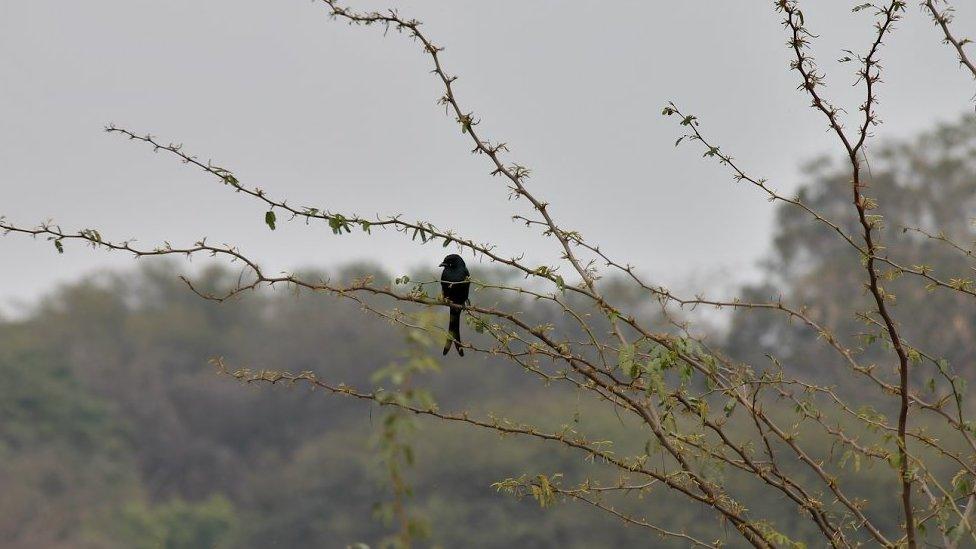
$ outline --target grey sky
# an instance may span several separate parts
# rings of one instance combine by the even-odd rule
[[[327,228],[284,223],[273,233],[264,226],[261,205],[230,192],[199,172],[100,130],[108,122],[184,144],[188,151],[233,170],[243,181],[297,204],[370,215],[402,212],[543,262],[552,261],[552,243],[508,220],[525,205],[510,202],[502,180],[490,177],[486,159],[469,154],[471,144],[435,102],[441,91],[421,50],[405,37],[328,21],[322,5],[304,0],[0,1],[0,212],[23,226],[52,218],[66,228],[96,227],[108,238],[135,238],[148,246],[164,240],[188,244],[205,235],[212,241],[237,244],[271,271],[369,258],[395,269],[440,262],[440,246],[418,247],[397,234],[334,237]],[[445,48],[446,70],[458,76],[458,100],[480,118],[483,137],[509,142],[513,160],[533,168],[531,189],[550,203],[556,219],[665,283],[679,285],[695,272],[723,269],[733,278],[747,277],[768,246],[773,208],[756,190],[732,183],[725,170],[692,147],[673,147],[680,128],[659,113],[669,99],[701,118],[703,131],[751,172],[785,191],[798,185],[800,162],[837,149],[821,118],[797,90],[782,27],[770,1],[606,2],[368,2],[352,2],[355,8],[399,7],[402,14],[424,20],[427,34]],[[913,4],[882,52],[885,69],[878,137],[906,136],[971,109],[974,86],[924,14]],[[69,245],[61,257],[50,244],[13,236],[1,239],[0,304],[34,297],[53,284],[101,267],[131,265],[132,259]],[[856,115],[864,91],[852,87],[854,66],[835,63],[846,47],[863,52],[872,36],[871,15],[849,13],[854,2],[808,2],[807,25],[820,35],[813,50],[828,74],[829,96]],[[962,5],[954,24],[962,35],[976,36],[976,6]]]

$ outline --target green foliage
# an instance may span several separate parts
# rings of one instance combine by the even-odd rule
[[[63,510],[37,518],[31,531],[61,532],[73,547],[95,540],[103,547],[132,547],[139,539],[180,541],[165,524],[177,515],[192,513],[192,539],[222,530],[221,542],[236,547],[318,547],[365,542],[377,548],[392,529],[371,518],[375,503],[390,501],[389,476],[378,442],[392,431],[389,449],[409,484],[408,510],[419,520],[411,523],[410,539],[419,540],[426,523],[430,546],[541,547],[557,536],[571,536],[577,547],[641,543],[642,533],[632,529],[619,532],[614,522],[578,505],[562,505],[543,510],[497,495],[489,486],[530,464],[542,471],[578,474],[594,467],[563,451],[409,417],[386,422],[385,411],[299,389],[243,388],[215,375],[206,363],[211,356],[294,371],[320,371],[358,386],[380,385],[390,397],[429,407],[503,410],[514,418],[531,418],[544,427],[561,430],[565,410],[577,410],[575,426],[607,432],[620,428],[616,416],[604,417],[574,393],[536,383],[499,359],[468,361],[461,367],[446,367],[436,353],[422,352],[438,335],[411,331],[404,347],[402,333],[342,302],[324,302],[312,294],[261,294],[216,308],[189,294],[170,268],[149,266],[142,270],[64,287],[23,320],[0,322],[0,354],[17,359],[3,362],[8,382],[0,386],[4,416],[18,419],[0,422],[2,435],[20,441],[0,464],[0,479],[10,494],[32,494],[23,507],[0,515],[0,538],[15,540],[32,505]],[[238,274],[213,268],[195,280],[207,292],[235,283]],[[71,488],[58,496],[38,489],[52,470],[76,474],[60,484]],[[329,275],[336,278],[356,278],[376,268],[360,265]],[[227,526],[225,507],[208,499],[216,494],[226,498],[239,520]],[[545,312],[526,306],[526,318],[541,322]],[[442,327],[447,316],[434,310],[428,321]],[[428,273],[411,273],[413,279],[428,280]]]
[[[0,386],[0,417],[5,418],[0,424],[0,445],[17,448],[43,444],[62,443],[78,449],[102,449],[119,451],[123,432],[119,423],[114,420],[106,403],[88,394],[72,376],[68,368],[57,364],[54,357],[40,349],[18,350],[6,347],[0,356],[0,378],[5,380]]]
[[[352,223],[340,214],[332,214],[328,220],[329,227],[335,235],[341,235],[344,231],[347,233],[351,233],[352,229]],[[367,224],[362,225],[363,230],[368,232],[369,225]]]
[[[0,486],[4,495],[0,498],[0,536],[6,547],[77,546],[99,536],[89,535],[99,517],[108,514],[124,502],[139,497],[139,485],[125,421],[116,415],[110,402],[93,394],[77,380],[43,333],[9,324],[0,329],[0,427]]]
[[[415,455],[413,442],[417,424],[412,414],[396,407],[389,407],[385,413],[380,432],[375,437],[373,443],[387,475],[386,484],[392,496],[391,501],[379,502],[374,506],[374,515],[380,518],[387,527],[396,524],[398,531],[381,539],[379,546],[394,549],[408,549],[416,542],[429,538],[431,534],[429,523],[426,518],[410,509],[409,504],[413,491],[405,476],[405,469],[414,466]],[[432,356],[434,343],[427,331],[411,330],[405,333],[406,342],[403,359],[375,372],[371,378],[374,383],[390,382],[394,387],[393,399],[409,404],[416,404],[425,409],[436,409],[436,404],[429,391],[415,387],[415,377],[440,370],[440,365]],[[416,320],[421,327],[430,328],[436,319],[432,314],[420,314]]]
[[[223,496],[215,495],[206,500],[195,503],[174,499],[162,504],[150,506],[138,503],[127,505],[122,511],[115,525],[117,538],[133,549],[189,549],[231,547],[231,535],[238,523],[232,504]]]

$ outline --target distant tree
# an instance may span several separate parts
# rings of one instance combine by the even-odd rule
[[[777,0],[774,8],[781,14],[800,89],[835,136],[845,165],[831,173],[836,185],[790,198],[753,175],[703,133],[698,118],[669,103],[662,113],[678,121],[685,134],[679,141],[702,147],[703,155],[729,167],[735,179],[752,185],[790,208],[799,221],[779,240],[780,258],[793,272],[777,284],[792,300],[756,295],[757,301],[680,296],[642,279],[635,269],[558,221],[550,202],[531,191],[528,167],[506,162],[507,145],[482,137],[481,118],[462,104],[438,47],[417,22],[393,12],[359,12],[323,0],[332,18],[354,25],[375,26],[410,36],[430,59],[443,92],[439,101],[514,198],[529,202],[534,214],[515,218],[548,237],[562,256],[561,265],[538,265],[427,221],[406,221],[403,216],[364,217],[294,204],[243,184],[232,171],[201,160],[177,146],[115,126],[106,130],[146,144],[207,173],[222,185],[268,206],[264,221],[271,230],[287,218],[328,225],[336,235],[391,229],[418,241],[478,256],[526,279],[523,284],[478,277],[471,285],[483,291],[465,313],[468,325],[481,335],[464,343],[467,350],[506,358],[512,365],[555,386],[568,385],[642,427],[622,441],[602,432],[584,433],[569,409],[561,426],[442,408],[436,401],[400,390],[379,391],[331,381],[328,373],[225,367],[232,376],[248,383],[305,384],[331,394],[374,403],[447,422],[565,447],[600,465],[604,473],[571,478],[562,471],[539,471],[497,481],[496,489],[535,500],[543,509],[565,499],[584,503],[627,524],[687,545],[717,546],[731,536],[754,547],[800,546],[799,535],[820,546],[847,547],[868,543],[890,547],[937,543],[951,548],[976,537],[970,525],[974,500],[974,426],[966,414],[965,380],[948,359],[952,338],[923,347],[916,342],[915,322],[944,323],[956,317],[948,309],[931,319],[918,309],[896,308],[897,287],[911,304],[926,302],[929,290],[949,307],[968,307],[976,289],[968,267],[972,249],[937,204],[959,206],[958,202],[931,200],[913,216],[888,213],[912,210],[886,204],[886,189],[899,185],[896,166],[909,159],[895,158],[875,176],[866,161],[865,146],[877,121],[881,47],[907,9],[904,1],[860,4],[853,11],[870,10],[877,21],[866,49],[845,59],[855,68],[865,97],[855,112],[832,104],[811,51],[815,38],[796,0]],[[349,283],[291,273],[272,274],[238,248],[207,243],[149,248],[108,239],[96,230],[66,231],[51,223],[28,229],[3,219],[0,230],[50,239],[57,251],[76,241],[141,257],[211,255],[242,265],[246,275],[230,288],[214,288],[186,279],[189,288],[205,299],[222,302],[259,287],[286,286],[333,294],[397,324],[442,335],[442,331],[416,319],[432,307],[444,308],[434,279],[360,277]],[[794,328],[756,330],[736,348],[771,348],[771,357],[746,364],[716,349],[676,314],[679,306],[710,306],[777,314],[780,323],[795,323],[828,352],[822,355],[842,387],[824,383],[821,373],[798,367]],[[651,508],[679,497],[710,511],[716,519],[712,528],[656,523],[621,503],[651,494],[642,504]],[[931,0],[922,4],[967,70],[976,72],[966,56],[967,40],[954,38],[948,6]],[[653,316],[643,304],[611,298],[598,268],[627,277],[646,302],[661,305]],[[837,299],[819,283],[805,287],[799,277],[807,275],[834,279],[846,306],[857,308],[858,325],[831,309]],[[917,243],[926,233],[964,257],[953,264],[933,266],[921,256],[932,248]],[[964,190],[952,181],[932,181],[920,186],[919,196]],[[837,255],[820,264],[805,261],[806,247],[815,243],[818,254],[825,245]],[[488,302],[498,294],[533,300],[537,306],[530,317],[513,301]],[[799,511],[794,523],[768,511],[771,503],[793,505]],[[873,466],[889,473],[866,485],[861,468]],[[916,223],[910,236],[896,237],[902,223]],[[801,237],[810,227],[826,228],[814,238]],[[827,234],[837,243],[819,244]],[[885,499],[897,501],[893,514]]]
[[[104,518],[124,502],[139,495],[134,461],[126,450],[127,429],[111,413],[108,403],[87,391],[74,377],[62,358],[44,347],[40,335],[22,328],[4,331],[0,336],[0,423],[0,534],[4,546],[13,549],[87,547],[79,533],[92,523]]]
[[[897,251],[899,262],[933,272],[960,274],[949,283],[970,290],[976,258],[971,250],[976,241],[976,118],[969,114],[955,123],[942,125],[912,141],[885,143],[870,155],[870,192],[884,210],[883,246]],[[847,348],[861,348],[861,361],[883,363],[890,349],[865,343],[875,331],[854,313],[870,308],[870,293],[865,293],[858,277],[860,256],[849,252],[849,246],[824,224],[810,224],[787,204],[778,208],[773,254],[765,263],[766,281],[743,289],[743,300],[782,299],[787,302],[808,304],[806,313],[818,322],[831,327]],[[885,284],[897,306],[890,310],[907,339],[939,350],[942,356],[970,379],[976,372],[976,311],[968,305],[972,296],[964,291],[940,291],[937,283],[918,284],[915,277],[898,276]],[[799,324],[783,324],[774,315],[758,315],[738,310],[729,333],[729,352],[742,360],[763,361],[767,354],[791,363],[808,365],[825,381],[842,382],[848,375],[833,359],[831,350],[815,334]],[[832,217],[848,234],[856,232],[858,219],[847,197],[836,191],[848,185],[849,172],[826,157],[807,166],[810,182],[799,188],[798,197],[816,211],[833,213]],[[912,381],[923,385],[939,372],[928,367],[911,370]]]

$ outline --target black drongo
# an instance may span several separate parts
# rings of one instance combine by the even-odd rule
[[[440,266],[444,268],[441,277],[441,283],[443,296],[450,305],[449,337],[443,349],[444,356],[449,352],[452,340],[459,355],[464,357],[460,336],[460,319],[462,310],[468,299],[470,287],[469,272],[463,259],[458,254],[451,254],[444,258]]]

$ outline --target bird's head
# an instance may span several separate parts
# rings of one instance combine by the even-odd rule
[[[451,254],[446,256],[439,266],[449,269],[457,269],[455,268],[465,267],[465,263],[462,257],[456,254]]]

